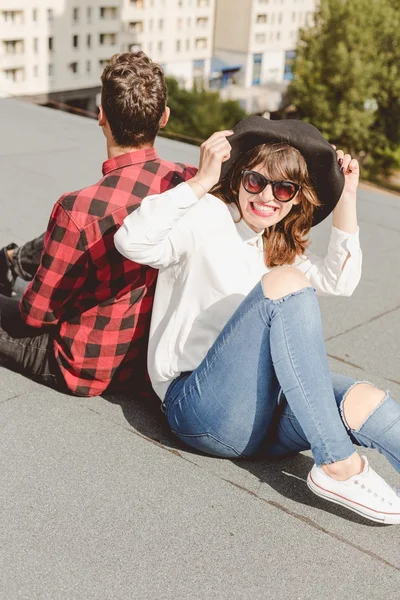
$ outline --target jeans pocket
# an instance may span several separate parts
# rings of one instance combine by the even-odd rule
[[[172,430],[175,436],[177,437],[187,445],[194,449],[206,454],[223,458],[238,458],[243,456],[232,447],[220,441],[210,434],[209,433],[197,434],[182,434]]]

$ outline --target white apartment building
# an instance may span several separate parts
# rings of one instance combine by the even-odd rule
[[[191,88],[194,83],[208,81],[210,73],[213,44],[215,0],[124,0],[122,10],[123,31],[122,42],[124,50],[141,49],[153,59],[161,64],[166,74],[176,77],[186,88]]]
[[[318,0],[216,0],[214,53],[218,60],[219,67],[217,75],[223,96],[239,99],[248,112],[266,112],[277,110],[284,90],[292,77],[291,64],[295,55],[295,49],[300,29],[312,23]]]
[[[95,93],[99,88],[99,76],[104,65],[111,55],[119,50],[120,18],[120,0],[0,0],[0,95],[34,96],[41,102],[51,97],[70,102],[76,99],[78,106],[80,98],[92,99],[88,108],[93,110],[95,106]],[[88,95],[85,90],[94,91]]]
[[[191,87],[196,80],[208,81],[213,47],[215,0],[0,0],[0,96],[25,96],[44,103],[52,99],[94,111],[100,88],[99,76],[113,53],[135,49],[143,49],[152,58],[161,63],[166,73],[175,76],[187,87]]]

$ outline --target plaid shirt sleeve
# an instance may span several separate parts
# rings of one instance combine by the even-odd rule
[[[38,327],[53,325],[57,324],[66,311],[68,304],[84,283],[88,270],[87,261],[86,242],[84,234],[78,228],[62,205],[63,196],[56,204],[51,215],[44,242],[44,248],[39,268],[23,296],[20,305],[22,316],[28,325]]]

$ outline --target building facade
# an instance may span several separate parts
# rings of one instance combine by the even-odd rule
[[[161,63],[166,73],[174,76],[189,89],[195,83],[208,82],[213,46],[215,0],[0,0],[0,96],[25,96],[42,103],[52,100],[62,101],[94,112],[100,88],[99,76],[113,53],[141,48],[155,60]]]
[[[122,12],[123,29],[122,46],[124,50],[141,49],[162,65],[166,75],[174,76],[184,86],[190,89],[196,83],[202,84],[209,80],[213,47],[214,20],[215,10],[215,0],[124,0]]]
[[[318,0],[216,0],[214,54],[225,68],[212,75],[222,81],[222,96],[239,99],[248,112],[268,112],[277,109],[283,92],[292,76],[291,68],[300,29],[312,23]],[[232,77],[224,80],[223,71],[232,73]]]
[[[120,39],[120,0],[24,0],[0,0],[0,95],[31,96],[44,103],[49,98],[54,98],[94,110],[96,93],[99,89],[99,77],[104,65],[113,53],[119,51]]]

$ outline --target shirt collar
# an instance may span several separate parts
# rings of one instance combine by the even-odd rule
[[[229,203],[227,206],[231,214],[235,224],[238,233],[242,240],[246,242],[251,245],[255,245],[262,246],[262,236],[265,230],[260,231],[262,232],[257,233],[247,224],[241,216],[238,207],[233,203]]]
[[[156,160],[158,157],[157,153],[154,147],[151,147],[125,153],[109,159],[104,162],[102,167],[102,171],[104,176],[111,172],[120,168],[138,164],[144,163],[151,160]]]

